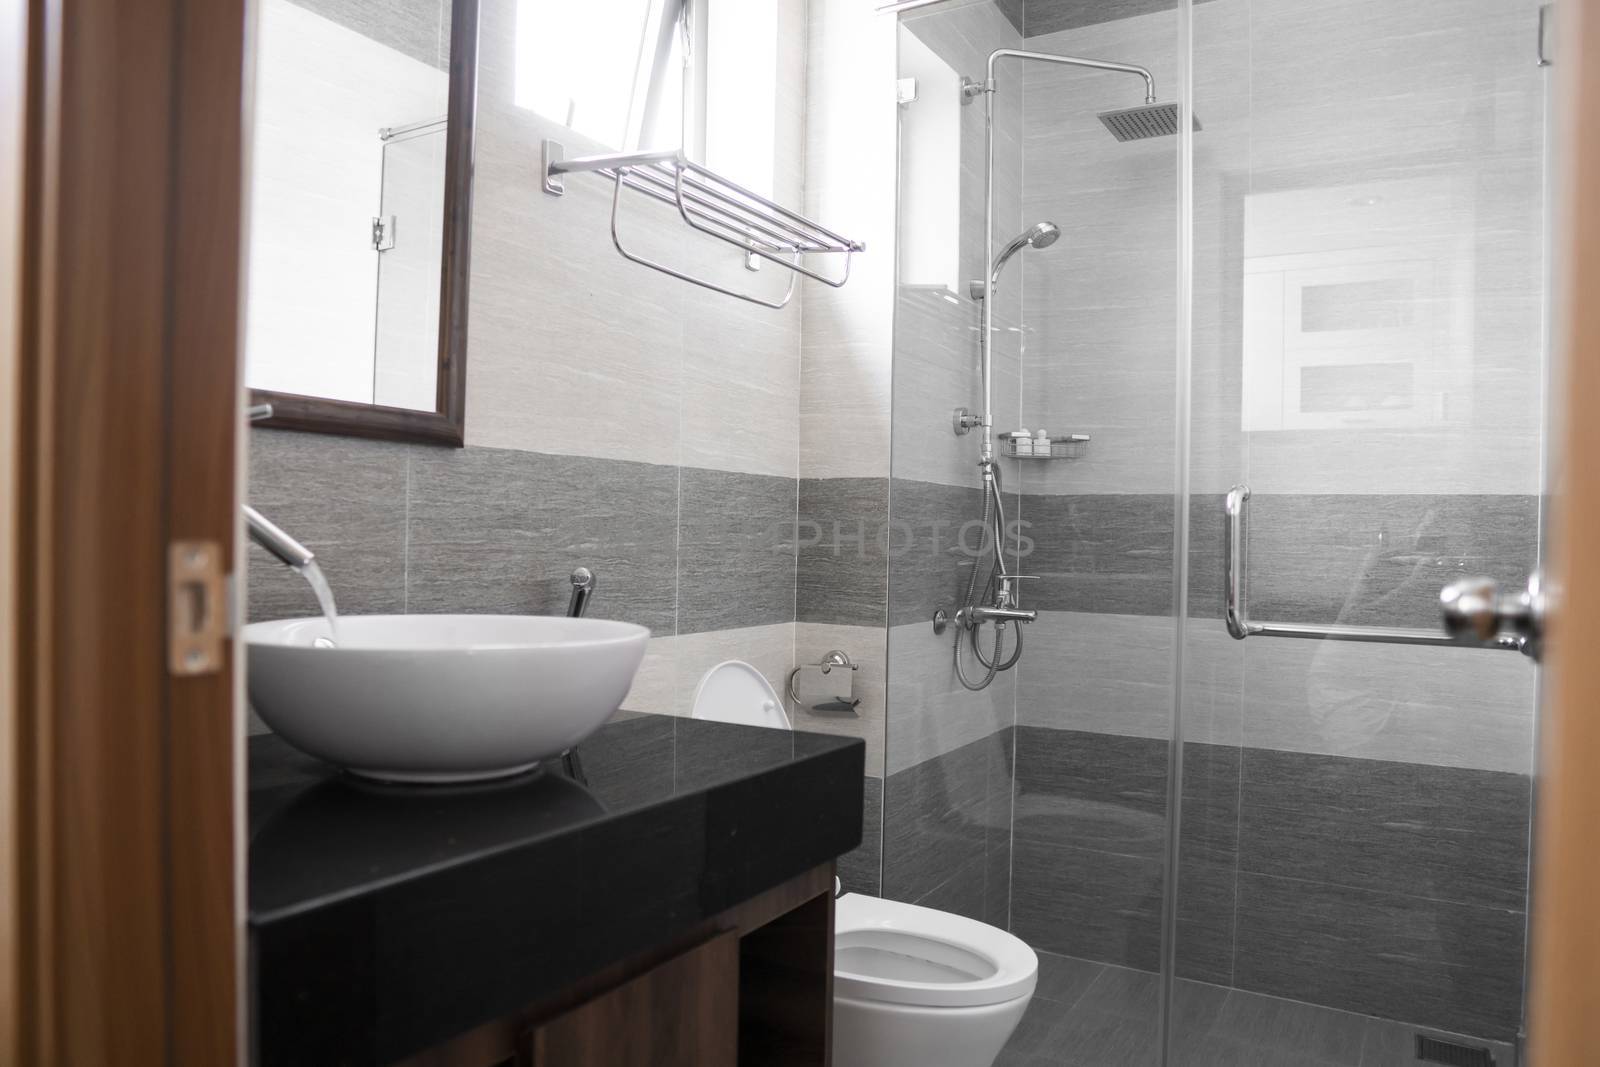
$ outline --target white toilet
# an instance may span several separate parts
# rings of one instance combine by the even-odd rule
[[[857,894],[845,894],[835,904],[834,1067],[990,1067],[1024,1014],[1037,983],[1038,957],[1023,941],[997,928],[964,917],[914,905]],[[782,729],[791,727],[781,700],[758,670],[741,661],[727,661],[709,670],[699,684],[691,714],[693,718]]]

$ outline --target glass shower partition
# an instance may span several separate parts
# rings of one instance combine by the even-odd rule
[[[882,871],[883,895],[974,917],[1012,931],[1040,955],[1040,985],[1009,1052],[1083,1064],[1159,1063],[1167,854],[1168,790],[1178,655],[1182,446],[1178,422],[1187,339],[1180,327],[1179,137],[1120,140],[1101,115],[1147,104],[1142,77],[1016,56],[1000,58],[986,95],[986,65],[999,48],[1148,67],[1159,102],[1179,100],[1180,13],[1167,9],[1120,23],[1089,24],[1060,5],[1036,19],[1023,3],[953,2],[900,15],[899,249],[894,362],[888,711]],[[1060,227],[1059,241],[1020,247],[982,298],[993,302],[993,417],[996,440],[1008,519],[1008,569],[1021,573],[1021,606],[1039,614],[1020,630],[1021,656],[981,690],[968,690],[953,668],[956,640],[969,667],[992,639],[989,623],[976,650],[958,623],[936,633],[933,614],[961,609],[983,537],[978,431],[954,433],[955,408],[981,411],[980,302],[972,283],[985,279],[985,199],[992,180],[994,253],[1043,222]],[[986,166],[985,117],[993,110],[994,167]]]
[[[900,14],[899,249],[894,359],[887,763],[882,820],[882,893],[1001,925],[1030,944],[1041,958],[1040,988],[1008,1051],[1072,1064],[1281,1063],[1514,1062],[1521,1025],[1537,669],[1511,650],[1230,636],[1224,620],[1225,494],[1249,486],[1240,580],[1256,621],[1438,633],[1440,587],[1479,574],[1514,589],[1538,565],[1546,419],[1546,84],[1534,45],[1542,13],[1534,0],[1392,5],[1378,0],[1233,0],[1108,6],[1011,0],[930,5]],[[959,609],[982,535],[976,437],[951,432],[954,408],[978,409],[980,308],[971,283],[985,276],[985,93],[995,105],[993,252],[1041,221],[1060,227],[1060,241],[1018,253],[993,291],[994,430],[1089,441],[1000,461],[1026,607],[1037,611],[1016,664],[973,692],[953,672],[954,627],[936,635],[930,617]],[[997,48],[1093,58],[1149,67],[1158,100],[1193,104],[1185,133],[1120,141],[1100,113],[1140,105],[1142,92],[1119,74],[1009,58],[985,86],[985,61]]]
[[[1514,1062],[1522,999],[1537,669],[1515,651],[1226,635],[1222,614],[1223,496],[1235,484],[1250,487],[1241,571],[1252,621],[1439,634],[1441,587],[1480,574],[1515,589],[1539,563],[1545,366],[1544,75],[1535,59],[1539,6],[1527,0],[1397,5],[1360,0],[1218,0],[1194,6],[1194,170],[1190,600],[1182,729],[1186,766],[1207,768],[1183,793],[1177,974],[1230,988],[1219,1010],[1191,1019],[1174,1012],[1174,1060],[1227,1063],[1300,1057],[1325,1063]]]

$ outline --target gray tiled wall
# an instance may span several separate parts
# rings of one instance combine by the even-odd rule
[[[1519,1022],[1530,783],[1525,775],[1190,743],[1186,745],[1178,953],[1182,976],[1490,1038],[1509,1038]],[[1018,727],[1012,929],[1039,949],[1151,970],[1158,966],[1167,747],[1165,741],[1022,726]]]
[[[798,567],[795,616],[798,621],[863,626],[885,626],[888,589],[888,552],[891,546],[885,534],[889,516],[889,480],[881,478],[803,478],[799,486]]]
[[[413,58],[442,69],[448,67],[451,20],[451,4],[446,0],[291,0],[298,5],[343,25]]]
[[[252,438],[250,487],[253,503],[318,553],[343,610],[351,614],[406,610],[436,613],[559,613],[566,606],[571,568],[590,565],[602,578],[591,609],[595,616],[640,622],[660,637],[794,621],[793,481],[763,476],[487,448],[452,450],[278,432],[259,432]],[[310,605],[303,581],[254,550],[250,610],[252,619],[304,613]]]
[[[1011,864],[1012,732],[1009,727],[888,776],[883,782],[883,895],[963,915],[1003,927],[1009,926],[1011,899]]]
[[[1539,498],[1529,495],[1442,495],[1260,494],[1248,503],[1244,565],[1250,616],[1265,620],[1360,626],[1437,627],[1439,589],[1457,577],[1485,574],[1511,587],[1526,580],[1538,560]],[[1032,546],[1025,569],[1043,578],[1029,589],[1030,604],[1043,610],[1165,615],[1173,611],[1172,581],[1173,509],[1171,494],[1051,494],[1023,492],[1018,509]],[[1216,619],[1222,615],[1224,523],[1221,495],[1195,494],[1190,498],[1189,615]]]

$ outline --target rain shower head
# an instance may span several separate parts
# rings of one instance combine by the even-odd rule
[[[1119,142],[1123,142],[1146,139],[1177,134],[1178,125],[1178,109],[1175,103],[1151,103],[1099,113],[1099,119]],[[1203,127],[1196,116],[1193,120],[1193,130],[1198,131]]]

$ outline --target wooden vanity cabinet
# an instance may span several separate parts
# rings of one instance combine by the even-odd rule
[[[790,1067],[826,1067],[830,1063],[833,956],[833,864],[828,863],[726,911],[656,951],[613,966],[552,999],[484,1025],[445,1044],[400,1061],[399,1067]]]

